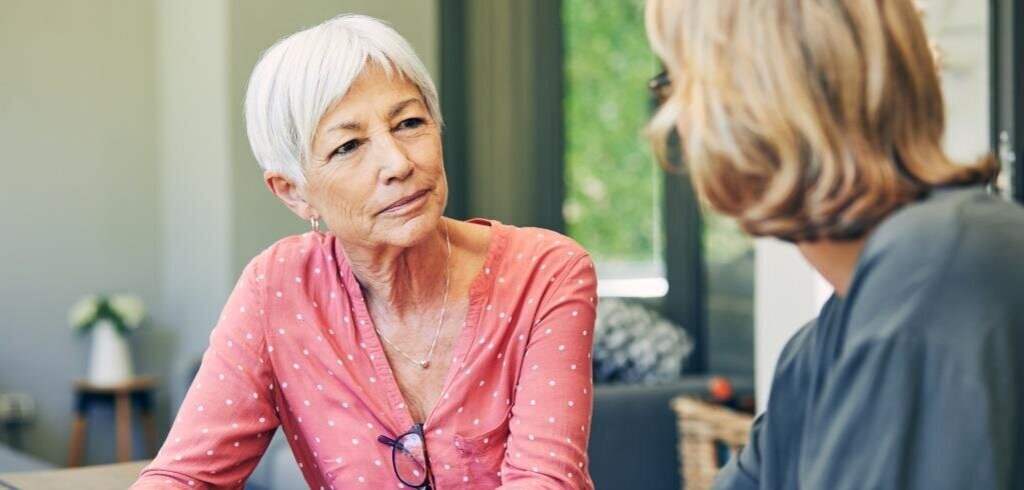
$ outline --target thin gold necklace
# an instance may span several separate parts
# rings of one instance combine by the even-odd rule
[[[440,330],[444,319],[446,310],[451,271],[451,266],[450,262],[451,250],[450,238],[448,232],[447,224],[442,217],[447,247],[446,270],[446,279],[443,303],[440,318],[429,350],[426,358],[422,360],[418,361],[409,356],[393,343],[386,338],[376,326],[374,328],[380,338],[398,352],[404,358],[423,369],[428,367],[438,339]]]

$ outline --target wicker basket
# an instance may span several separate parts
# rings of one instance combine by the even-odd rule
[[[720,457],[722,445],[728,448],[730,455],[736,454],[748,441],[753,417],[688,397],[676,397],[671,403],[673,409],[676,413],[680,436],[679,453],[682,458],[681,472],[686,490],[702,490],[711,488],[714,479],[719,469],[726,461]]]

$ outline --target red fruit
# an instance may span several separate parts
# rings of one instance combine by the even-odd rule
[[[734,395],[733,387],[728,378],[717,376],[711,378],[708,382],[708,388],[712,398],[717,401],[722,402],[726,402],[732,399]]]

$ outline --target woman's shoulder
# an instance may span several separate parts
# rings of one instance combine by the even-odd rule
[[[595,274],[594,266],[587,251],[574,240],[560,233],[538,227],[521,227],[503,224],[497,221],[475,219],[469,221],[479,224],[486,221],[493,229],[488,260],[484,270],[486,277],[495,277],[493,286],[510,294],[534,297],[552,294],[554,284],[562,284],[568,276],[590,277]],[[593,295],[589,289],[586,295]]]
[[[1018,205],[1012,204],[980,187],[966,187],[940,188],[932,191],[927,197],[903,207],[885,219],[870,236],[864,254],[867,259],[903,262],[942,263],[941,259],[950,257],[955,250],[961,257],[976,252],[973,241],[989,246],[993,241],[1017,243],[1024,241],[1024,211]]]
[[[501,225],[507,227],[508,239],[507,253],[514,258],[528,258],[532,261],[541,261],[571,264],[590,256],[587,250],[572,238],[551,230],[535,227],[519,227],[507,225]]]
[[[948,276],[952,273],[980,274],[987,270],[1019,274],[1024,271],[1024,265],[1012,259],[1024,246],[1024,209],[978,187],[938,189],[926,198],[904,207],[883,221],[869,238],[857,267],[862,276],[869,271],[900,283],[899,278],[925,280]],[[932,274],[920,274],[925,270]]]
[[[1020,318],[1024,311],[1012,285],[1024,283],[1024,264],[1017,259],[1020,250],[1024,249],[1024,210],[979,188],[941,189],[925,200],[910,206],[883,222],[862,253],[849,295],[851,307],[848,321],[857,327],[848,340],[911,337],[930,340],[943,345],[964,345],[1006,328],[1020,328],[1017,321],[1004,322],[999,320]]]
[[[271,283],[288,278],[299,281],[310,272],[315,273],[327,263],[336,260],[333,251],[335,238],[330,234],[315,232],[308,232],[301,234],[284,237],[267,247],[251,259],[249,267],[250,273],[257,274],[259,280]]]

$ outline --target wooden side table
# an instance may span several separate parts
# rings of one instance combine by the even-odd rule
[[[132,460],[132,406],[138,406],[146,441],[148,458],[155,456],[156,446],[156,435],[153,414],[153,394],[158,384],[156,376],[139,376],[118,385],[95,385],[85,380],[76,381],[74,388],[75,392],[75,418],[73,422],[68,462],[69,468],[81,465],[87,427],[87,412],[92,403],[113,400],[115,407],[117,450],[117,462],[127,462]]]

